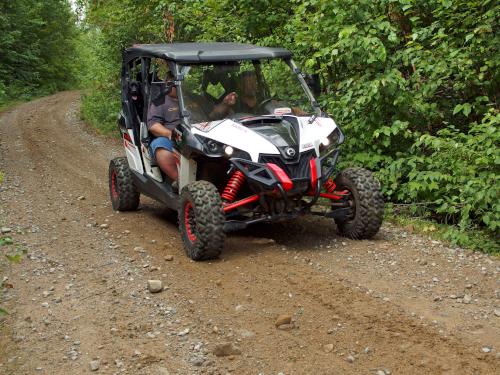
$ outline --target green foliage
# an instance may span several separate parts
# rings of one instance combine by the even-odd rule
[[[492,254],[500,254],[500,243],[491,233],[485,230],[464,230],[457,227],[444,224],[438,224],[429,220],[415,217],[412,210],[405,206],[388,204],[386,208],[386,212],[385,219],[414,232],[438,240],[443,241],[449,245],[461,247]]]
[[[465,134],[450,126],[439,130],[436,135],[424,134],[414,144],[411,151],[413,155],[400,158],[379,172],[381,179],[392,183],[396,187],[393,191],[386,188],[388,195],[400,201],[405,199],[414,202],[427,202],[431,211],[454,223],[458,221],[459,227],[466,230],[473,222],[481,223],[494,232],[500,228],[499,176],[500,154],[500,134],[497,130],[500,123],[500,114],[489,111],[484,117],[481,123],[472,123],[469,132]]]
[[[22,248],[16,246],[14,242],[11,237],[7,236],[2,236],[4,237],[0,237],[0,249],[5,256],[8,262],[19,263],[22,259],[22,254],[26,252],[26,250]],[[9,283],[4,282],[2,275],[0,273],[0,288],[8,287],[13,288]],[[0,317],[8,314],[8,312],[0,306]],[[0,271],[2,270],[3,266],[2,262],[0,260]]]
[[[118,74],[121,48],[134,43],[164,42],[165,10],[175,17],[175,41],[234,41],[283,46],[292,50],[298,63],[307,71],[319,73],[323,83],[323,94],[317,99],[342,127],[347,137],[341,166],[360,165],[376,170],[388,200],[414,207],[414,212],[442,222],[457,224],[460,231],[475,227],[485,228],[490,234],[498,233],[500,216],[498,177],[500,159],[498,149],[500,40],[497,33],[500,4],[492,0],[447,1],[439,0],[364,0],[356,1],[334,0],[292,0],[286,3],[278,0],[162,0],[87,1],[87,25],[95,47],[94,79],[87,85],[92,88],[84,102],[84,114],[94,122],[109,127],[118,105]]]
[[[13,240],[9,237],[2,237],[4,238],[0,238],[0,246],[8,245],[12,245],[13,244]]]
[[[47,0],[43,1],[21,0],[12,0],[0,2],[0,104],[14,100],[24,99],[65,89],[70,88],[74,81],[76,65],[74,59],[76,53],[74,42],[77,32],[74,15],[67,0]]]

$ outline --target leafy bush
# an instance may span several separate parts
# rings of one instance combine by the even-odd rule
[[[481,123],[473,123],[467,135],[450,126],[440,130],[434,135],[424,134],[414,143],[409,151],[410,155],[392,161],[379,171],[379,178],[383,181],[386,195],[396,201],[411,202],[422,205],[445,221],[458,224],[463,230],[475,223],[480,223],[494,232],[500,228],[499,176],[500,156],[500,134],[497,130],[500,123],[500,115],[492,110],[484,116]]]

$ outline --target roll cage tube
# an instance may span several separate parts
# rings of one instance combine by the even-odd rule
[[[309,88],[305,80],[302,75],[300,70],[292,59],[287,59],[285,61],[296,75],[301,85],[309,99],[313,108],[315,109],[316,113],[318,116],[322,116],[323,112],[320,107],[313,94]]]
[[[173,70],[175,77],[175,84],[177,91],[177,95],[179,106],[181,117],[181,119],[186,126],[191,127],[189,119],[190,113],[185,106],[184,101],[182,85],[182,80],[183,82],[185,75],[189,72],[190,67],[185,65],[181,65],[177,64],[173,64]]]

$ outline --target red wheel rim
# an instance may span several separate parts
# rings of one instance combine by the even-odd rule
[[[186,231],[188,239],[192,242],[196,242],[196,236],[194,232],[195,228],[194,214],[193,209],[191,202],[187,202],[185,205],[184,210],[184,218]]]
[[[114,199],[118,199],[119,195],[117,188],[117,178],[116,171],[113,170],[111,178],[111,192],[112,196]]]

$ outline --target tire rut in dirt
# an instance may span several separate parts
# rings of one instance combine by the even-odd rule
[[[354,239],[367,239],[373,237],[378,231],[382,223],[384,210],[384,200],[380,190],[380,185],[378,181],[371,172],[363,168],[349,168],[340,172],[336,180],[338,190],[348,189],[353,196],[355,213],[353,218],[349,220],[335,220],[340,234],[346,237]]]
[[[218,258],[222,250],[224,244],[225,236],[223,229],[225,219],[224,216],[221,199],[219,193],[214,185],[206,181],[197,181],[187,185],[182,191],[179,213],[179,226],[181,234],[186,250],[188,256],[194,260],[206,260]]]
[[[140,199],[140,194],[133,182],[132,172],[130,170],[127,159],[124,157],[120,157],[112,160],[109,166],[109,187],[112,206],[114,210],[123,211],[132,211],[137,209]]]

